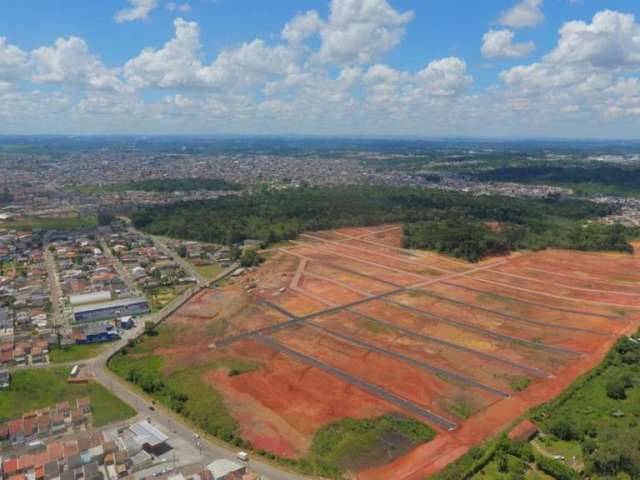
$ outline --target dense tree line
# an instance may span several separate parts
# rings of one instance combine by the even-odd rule
[[[221,179],[203,178],[174,178],[172,179],[154,179],[137,181],[111,186],[108,190],[119,191],[135,191],[158,192],[191,191],[197,191],[201,190],[212,191],[223,191],[240,190],[239,186]]]
[[[547,164],[520,166],[511,166],[484,171],[476,175],[481,181],[497,181],[525,183],[556,184],[560,185],[593,184],[595,189],[599,186],[613,187],[621,192],[635,192],[640,191],[640,169],[620,166],[594,164],[589,163],[584,166],[560,166]]]
[[[429,248],[475,260],[489,254],[505,252],[517,248],[541,248],[553,246],[600,250],[630,248],[626,242],[625,229],[615,230],[616,234],[612,237],[613,228],[604,226],[582,228],[581,222],[615,212],[613,207],[583,201],[557,199],[535,200],[410,188],[353,186],[313,187],[226,197],[208,201],[187,202],[141,210],[133,215],[134,226],[153,234],[225,244],[232,244],[248,239],[261,240],[264,245],[293,238],[301,232],[351,226],[362,226],[389,223],[407,223],[407,242],[409,246]],[[500,226],[498,230],[491,230],[486,224],[492,222]]]

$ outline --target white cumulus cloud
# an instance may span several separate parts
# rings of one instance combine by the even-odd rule
[[[543,4],[543,0],[522,0],[521,2],[515,5],[510,9],[502,13],[498,21],[501,24],[513,28],[519,28],[535,26],[543,22],[545,17],[541,10]]]
[[[515,67],[500,73],[509,96],[523,98],[537,98],[537,103],[544,102],[549,106],[562,107],[570,105],[582,105],[586,108],[593,109],[606,116],[637,112],[640,99],[637,76],[628,77],[640,73],[640,26],[633,15],[610,11],[601,11],[594,16],[591,23],[576,21],[567,22],[560,30],[558,45],[539,62]]]
[[[535,44],[531,41],[528,42],[514,43],[514,32],[507,29],[501,30],[491,30],[484,34],[482,48],[481,50],[484,57],[489,58],[520,58],[528,56],[535,48]]]
[[[127,62],[124,68],[124,74],[127,80],[133,87],[140,88],[146,87],[173,88],[177,87],[196,88],[218,87],[225,86],[231,88],[253,85],[273,75],[284,75],[293,68],[292,63],[295,57],[294,51],[285,45],[268,46],[261,38],[237,47],[223,50],[211,64],[205,65],[201,59],[200,26],[195,22],[189,22],[179,18],[174,21],[176,36],[159,49],[146,48],[136,57]]]
[[[177,12],[186,13],[190,12],[192,8],[190,4],[188,3],[179,3],[171,2],[166,5],[166,9],[171,12]]]
[[[8,80],[14,80],[20,77],[25,70],[27,66],[28,55],[18,47],[7,42],[6,37],[0,37],[0,80],[5,80],[8,84]]]
[[[33,80],[38,83],[57,83],[84,89],[111,90],[121,89],[123,85],[115,71],[104,66],[98,57],[90,53],[87,43],[81,38],[73,36],[66,38],[58,38],[52,46],[41,47],[31,52],[31,57],[34,68]]]
[[[130,6],[117,12],[114,17],[117,23],[121,23],[142,20],[147,20],[150,13],[152,11],[157,7],[157,0],[128,0]]]
[[[323,25],[320,31],[322,42],[317,58],[320,62],[340,64],[364,64],[375,60],[394,48],[398,45],[405,32],[405,27],[413,18],[413,12],[400,12],[391,7],[386,0],[331,0],[329,20]]]

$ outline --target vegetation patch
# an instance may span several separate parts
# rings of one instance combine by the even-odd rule
[[[640,340],[624,337],[617,342],[600,365],[579,379],[557,398],[549,403],[532,410],[531,417],[545,435],[531,444],[514,443],[504,436],[493,440],[481,447],[472,449],[433,478],[440,480],[497,479],[551,479],[562,480],[585,479],[611,480],[640,478]]]
[[[85,229],[95,228],[98,224],[96,216],[88,216],[86,217],[67,217],[25,218],[0,224],[7,229],[22,230],[62,230]]]
[[[97,344],[78,345],[78,343],[67,348],[54,347],[49,353],[49,360],[53,363],[67,363],[85,360],[95,357],[105,350],[108,344],[102,343]]]
[[[577,480],[579,477],[576,471],[553,459],[535,452],[531,444],[511,441],[505,434],[481,447],[473,448],[457,461],[449,465],[441,472],[431,479],[436,480],[517,480],[545,480],[549,479],[562,480]]]
[[[599,366],[578,380],[558,398],[548,404],[534,410],[533,417],[543,430],[555,439],[566,442],[581,451],[581,456],[584,460],[584,476],[601,478],[640,478],[640,343],[625,337],[618,342]]]
[[[217,277],[224,269],[217,264],[213,264],[211,265],[203,265],[195,267],[196,271],[206,279],[211,280]]]
[[[251,447],[237,433],[238,426],[236,421],[227,410],[219,393],[202,379],[205,372],[220,368],[227,368],[230,375],[240,375],[259,368],[260,364],[232,357],[226,357],[198,367],[187,366],[176,364],[169,373],[164,367],[164,358],[153,354],[156,348],[171,344],[171,339],[175,332],[173,328],[161,326],[151,335],[146,335],[137,341],[131,343],[110,360],[109,368],[122,378],[134,384],[147,394],[167,407],[187,418],[200,428],[210,434],[240,447]]]
[[[555,185],[569,187],[582,194],[636,194],[640,192],[640,169],[633,167],[624,166],[604,165],[599,162],[583,162],[583,165],[558,166],[557,163],[513,166],[502,167],[482,172],[477,175],[481,181],[495,181]]]
[[[446,404],[445,409],[449,412],[457,417],[462,419],[466,419],[470,417],[475,411],[472,406],[465,402],[450,402]]]
[[[367,331],[371,333],[378,334],[384,334],[392,332],[391,328],[381,323],[371,320],[362,318],[359,323],[363,326],[363,328]]]
[[[311,447],[311,455],[328,464],[351,470],[357,470],[385,463],[409,451],[418,445],[431,441],[435,436],[435,432],[431,427],[409,418],[397,415],[386,415],[377,418],[360,420],[345,418],[324,426],[315,433]]]
[[[492,255],[523,248],[539,249],[553,246],[589,250],[613,250],[630,251],[631,247],[627,242],[628,230],[620,226],[594,225],[584,228],[585,222],[620,211],[617,207],[578,200],[562,199],[523,199],[489,195],[478,196],[465,193],[409,188],[355,186],[307,187],[274,192],[264,191],[249,195],[228,196],[208,201],[186,202],[143,209],[132,216],[136,227],[152,234],[223,244],[233,244],[248,239],[260,240],[264,246],[295,238],[301,232],[353,226],[361,226],[391,223],[406,223],[405,245],[412,248],[427,248],[473,261]],[[487,222],[497,222],[503,227],[497,231],[487,226]]]
[[[130,407],[99,384],[92,382],[85,384],[71,384],[67,382],[70,369],[62,368],[32,369],[14,371],[12,375],[12,382],[11,387],[0,394],[0,422],[19,417],[26,412],[54,405],[62,401],[69,401],[85,397],[90,397],[93,413],[93,424],[98,427],[125,420],[134,416],[136,412]]]
[[[510,385],[513,390],[517,392],[520,392],[526,390],[531,383],[531,379],[526,377],[515,377],[517,378],[513,378],[510,382]]]

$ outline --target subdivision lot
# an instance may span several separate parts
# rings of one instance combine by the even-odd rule
[[[290,458],[307,457],[314,433],[325,424],[346,417],[367,418],[395,412],[431,425],[439,437],[382,467],[376,459],[363,463],[358,478],[417,479],[440,468],[470,447],[507,427],[530,407],[554,397],[574,379],[597,363],[619,335],[633,331],[640,322],[640,274],[625,273],[632,266],[638,266],[637,256],[614,254],[600,255],[553,251],[519,254],[472,264],[426,252],[402,250],[400,226],[354,228],[303,235],[289,246],[270,250],[265,264],[215,290],[201,293],[166,322],[174,333],[165,341],[156,341],[150,351],[156,356],[174,356],[166,365],[187,364],[200,369],[203,381],[216,390],[237,424],[238,434],[257,447]],[[257,367],[232,373],[229,369],[206,367],[216,358],[231,358]],[[562,270],[555,261],[574,266],[572,270]],[[623,289],[616,290],[616,282],[625,284]],[[589,268],[580,271],[581,261]],[[537,271],[549,268],[552,274]]]
[[[527,289],[535,292],[540,295],[553,296],[557,298],[562,298],[571,299],[577,303],[593,305],[618,306],[623,307],[626,305],[637,305],[640,298],[636,295],[627,294],[622,294],[618,292],[579,289],[548,281],[533,280],[522,275],[515,275],[511,274],[507,275],[497,270],[495,271],[485,271],[477,273],[474,277],[479,279],[497,284],[505,284],[522,289]]]

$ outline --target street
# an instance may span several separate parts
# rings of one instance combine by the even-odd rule
[[[107,366],[108,360],[131,340],[136,338],[144,333],[144,320],[139,321],[134,329],[125,332],[120,340],[113,344],[99,356],[84,363],[85,367],[95,380],[116,396],[130,405],[142,417],[149,418],[154,422],[163,426],[185,441],[193,444],[198,434],[203,458],[203,466],[218,458],[224,458],[238,462],[237,456],[238,450],[225,445],[220,441],[215,440],[202,431],[197,430],[172,412],[157,404],[152,406],[152,401],[139,393],[134,386],[122,380],[110,371]],[[271,480],[300,480],[306,478],[300,475],[283,470],[276,466],[252,458],[248,463],[251,468],[258,473],[266,476]],[[153,318],[154,323],[160,322],[170,315],[203,288],[199,287],[185,292],[175,299]],[[231,270],[226,270],[219,278],[229,274]]]

